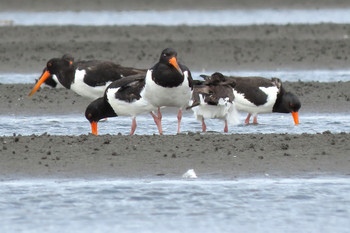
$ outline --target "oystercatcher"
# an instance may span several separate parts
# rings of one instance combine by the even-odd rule
[[[60,83],[66,88],[71,90],[82,96],[94,99],[102,97],[106,88],[111,82],[130,75],[139,74],[145,74],[146,70],[124,67],[109,61],[95,60],[84,60],[75,62],[73,57],[67,54],[60,58],[53,58],[48,61],[44,72],[28,96],[33,95],[44,81],[52,75],[55,75]]]
[[[192,105],[187,108],[191,108],[196,116],[197,120],[201,120],[202,124],[202,131],[205,132],[206,128],[205,119],[219,119],[224,120],[225,123],[224,132],[228,132],[228,124],[238,124],[238,115],[237,111],[235,107],[234,100],[233,88],[235,85],[235,81],[226,77],[222,74],[218,72],[214,72],[211,76],[201,76],[206,80],[204,81],[194,80],[192,99]]]
[[[178,119],[178,126],[177,133],[180,133],[180,128],[182,116],[182,109],[187,107],[191,98],[192,88],[192,79],[190,70],[184,65],[177,62],[177,52],[171,48],[165,48],[162,52],[158,63],[148,70],[146,76],[145,87],[141,94],[148,102],[158,108],[158,113],[156,116],[152,111],[151,114],[158,128],[160,134],[162,134],[162,129],[161,120],[162,116],[160,111],[160,107],[175,107],[179,108],[177,117]]]
[[[254,125],[258,123],[257,118],[257,114],[262,113],[269,113],[273,112],[280,113],[292,113],[293,118],[296,125],[300,124],[299,123],[298,112],[301,106],[301,104],[297,96],[292,93],[285,91],[279,78],[273,78],[269,79],[261,77],[229,77],[237,83],[233,89],[235,97],[235,100],[234,100],[237,110],[248,112],[248,115],[245,121],[246,124],[249,124],[250,118],[252,116],[254,117],[253,121]]]
[[[97,124],[99,120],[105,118],[109,117],[124,116],[132,116],[131,136],[135,132],[136,128],[136,116],[144,113],[148,113],[158,108],[150,104],[141,97],[140,93],[143,89],[145,85],[145,76],[140,74],[126,77],[115,81],[110,84],[107,88],[105,92],[104,96],[97,99],[90,103],[86,109],[85,114],[86,118],[90,122],[93,134],[97,135]]]

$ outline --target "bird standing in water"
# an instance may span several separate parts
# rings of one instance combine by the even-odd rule
[[[132,75],[115,81],[108,86],[105,92],[104,96],[97,99],[90,103],[86,109],[85,114],[91,125],[92,133],[97,135],[97,125],[98,121],[102,119],[107,117],[126,116],[132,116],[132,124],[130,134],[134,134],[136,127],[136,116],[147,113],[151,111],[158,109],[146,101],[145,101],[140,94],[143,89],[145,85],[145,79],[144,75]]]
[[[197,119],[202,121],[202,131],[205,132],[206,128],[205,119],[219,119],[224,120],[225,123],[224,132],[228,132],[228,124],[238,124],[238,115],[237,111],[235,107],[233,90],[232,88],[236,85],[234,80],[228,78],[218,72],[214,72],[211,76],[201,75],[206,80],[204,81],[195,80],[193,88],[192,103],[190,107],[193,111]]]
[[[177,133],[180,133],[180,128],[182,116],[182,110],[188,106],[192,93],[192,79],[190,70],[184,65],[177,62],[177,52],[171,48],[165,48],[161,54],[158,63],[148,70],[146,76],[145,87],[141,94],[144,99],[152,105],[158,108],[158,112],[156,116],[152,111],[151,114],[158,128],[159,133],[163,134],[161,122],[162,116],[160,110],[161,107],[176,107],[179,109],[177,114],[178,124]]]
[[[234,100],[237,110],[242,111],[248,112],[248,115],[245,121],[246,124],[249,124],[251,115],[253,118],[253,123],[258,124],[257,118],[257,114],[262,113],[270,113],[274,112],[279,113],[291,113],[293,117],[295,125],[299,124],[298,112],[301,106],[301,104],[297,96],[292,93],[285,91],[279,78],[273,78],[269,79],[261,77],[228,77],[233,80],[237,83],[233,89],[235,97],[235,100]]]

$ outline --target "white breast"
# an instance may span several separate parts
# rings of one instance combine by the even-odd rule
[[[148,70],[146,77],[146,82],[145,87],[141,94],[143,98],[144,98],[152,104],[158,107],[166,106],[183,108],[187,106],[191,98],[192,94],[191,88],[189,87],[188,76],[188,71],[184,71],[184,79],[183,83],[179,86],[170,88],[163,87],[155,83],[152,79],[152,70]]]
[[[145,114],[155,110],[157,109],[156,107],[150,104],[142,98],[139,99],[132,102],[129,102],[121,100],[115,98],[115,93],[120,89],[118,88],[109,88],[106,93],[107,97],[108,100],[111,106],[117,115],[122,116],[132,116],[134,117],[141,114]]]

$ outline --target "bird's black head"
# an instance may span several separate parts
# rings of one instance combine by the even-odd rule
[[[204,85],[219,85],[224,86],[235,87],[236,83],[237,82],[233,79],[228,78],[221,73],[220,72],[216,72],[211,75],[212,76],[208,76],[202,75],[202,76],[205,80]]]
[[[74,61],[74,57],[72,55],[68,54],[64,54],[62,57],[62,60],[64,60],[68,62],[69,62],[70,65],[72,65]]]
[[[58,73],[71,67],[73,67],[72,66],[74,59],[73,57],[67,54],[66,54],[61,58],[53,58],[48,61],[46,67],[50,74],[58,74]]]
[[[98,122],[99,120],[103,118],[103,114],[101,110],[100,111],[100,106],[102,106],[103,102],[103,97],[99,98],[90,103],[86,109],[85,114],[86,119],[90,122],[90,123],[94,121]]]
[[[211,77],[211,78],[215,79],[219,81],[226,81],[226,80],[225,76],[221,73],[220,72],[216,72],[212,74]]]
[[[216,72],[212,74],[209,79],[211,82],[216,84],[221,82],[225,82],[226,80],[225,76],[221,73],[220,72]]]
[[[160,57],[159,62],[163,63],[168,64],[170,59],[174,57],[177,58],[177,52],[172,48],[167,48],[163,50]]]
[[[287,92],[285,92],[281,97],[281,99],[278,104],[276,103],[274,107],[273,108],[273,112],[284,113],[292,113],[293,118],[296,125],[300,124],[299,123],[298,112],[301,107],[301,104],[297,96],[296,97],[293,93]]]
[[[86,109],[85,114],[86,119],[90,122],[93,134],[97,135],[97,123],[102,119],[109,117],[113,117],[117,116],[116,114],[110,105],[103,96],[99,98],[90,103]]]
[[[175,67],[176,70],[182,75],[183,75],[183,72],[180,67],[177,61],[177,53],[174,49],[170,48],[167,48],[162,51],[159,61],[159,63],[165,64],[171,67]]]
[[[61,58],[53,58],[48,61],[45,67],[41,76],[32,90],[29,94],[28,97],[32,96],[38,89],[42,83],[43,83],[48,79],[52,79],[52,75],[56,75],[60,83],[65,87],[69,89],[71,83],[74,78],[74,72],[73,63],[74,59],[71,55],[67,54],[66,54]],[[58,74],[65,74],[62,76],[66,76],[67,74],[71,74],[71,78],[64,78],[63,79],[61,75]]]
[[[292,93],[288,92],[287,92],[283,95],[282,99],[282,103],[283,107],[286,111],[286,113],[297,112],[298,112],[301,107],[301,105],[300,101],[297,96]]]

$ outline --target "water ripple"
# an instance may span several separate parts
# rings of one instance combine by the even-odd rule
[[[336,113],[332,114],[326,113],[299,113],[300,125],[295,126],[292,117],[288,114],[279,114],[275,113],[269,114],[260,114],[260,121],[259,125],[245,125],[243,121],[246,114],[240,113],[241,124],[229,127],[229,133],[240,134],[268,134],[273,133],[280,134],[284,133],[293,134],[311,133],[309,134],[321,133],[328,131],[332,133],[350,132],[350,119],[347,113]],[[13,134],[30,135],[34,134],[38,135],[46,133],[53,135],[86,135],[90,133],[91,128],[89,123],[82,114],[80,115],[45,115],[33,116],[19,115],[15,116],[9,115],[0,115],[0,121],[3,122],[0,127],[0,136],[12,136]],[[116,117],[99,123],[99,134],[110,134],[114,135],[120,133],[124,135],[129,135],[132,120],[128,117]],[[157,134],[158,132],[151,116],[147,115],[142,115],[137,118],[138,126],[135,133],[139,135],[148,135]],[[195,132],[201,132],[201,122],[197,121],[189,110],[184,115],[182,122],[182,133]],[[176,116],[168,113],[164,113],[163,122],[163,129],[166,135],[172,135],[176,134],[177,126],[177,121]],[[219,133],[223,133],[223,122],[215,119],[211,119],[206,121],[208,131],[207,134]]]
[[[277,24],[281,25],[288,24],[306,24],[329,23],[337,23],[339,24],[350,23],[350,9],[345,8],[343,9],[263,9],[241,10],[180,10],[158,11],[83,11],[75,12],[71,11],[51,12],[0,12],[0,22],[6,22],[6,24],[15,25],[86,25],[98,26],[105,25],[164,25],[168,26],[185,25],[197,26],[200,25],[212,25],[217,26],[228,25]]]
[[[344,81],[342,82],[350,81],[350,70],[257,70],[253,71],[243,70],[239,70],[235,71],[231,70],[221,70],[221,72],[226,75],[237,76],[259,76],[268,78],[273,77],[279,77],[283,81],[297,82],[298,81],[309,82],[313,81],[320,82],[333,82]],[[0,83],[6,84],[23,83],[34,83],[36,78],[37,79],[40,77],[41,73],[0,73]],[[201,79],[200,74],[211,74],[219,70],[204,70],[200,71],[196,70],[191,71],[191,72],[194,79]]]
[[[320,177],[322,178],[265,179],[215,180],[198,180],[190,182],[186,180],[137,180],[62,180],[58,182],[51,180],[34,180],[4,181],[0,182],[0,213],[3,217],[0,232],[35,232],[39,231],[52,232],[60,232],[64,231],[75,232],[107,232],[111,231],[126,232],[229,232],[291,232],[296,228],[301,228],[306,232],[347,232],[350,226],[348,219],[350,199],[350,181],[348,177]],[[12,194],[7,191],[12,190]]]

